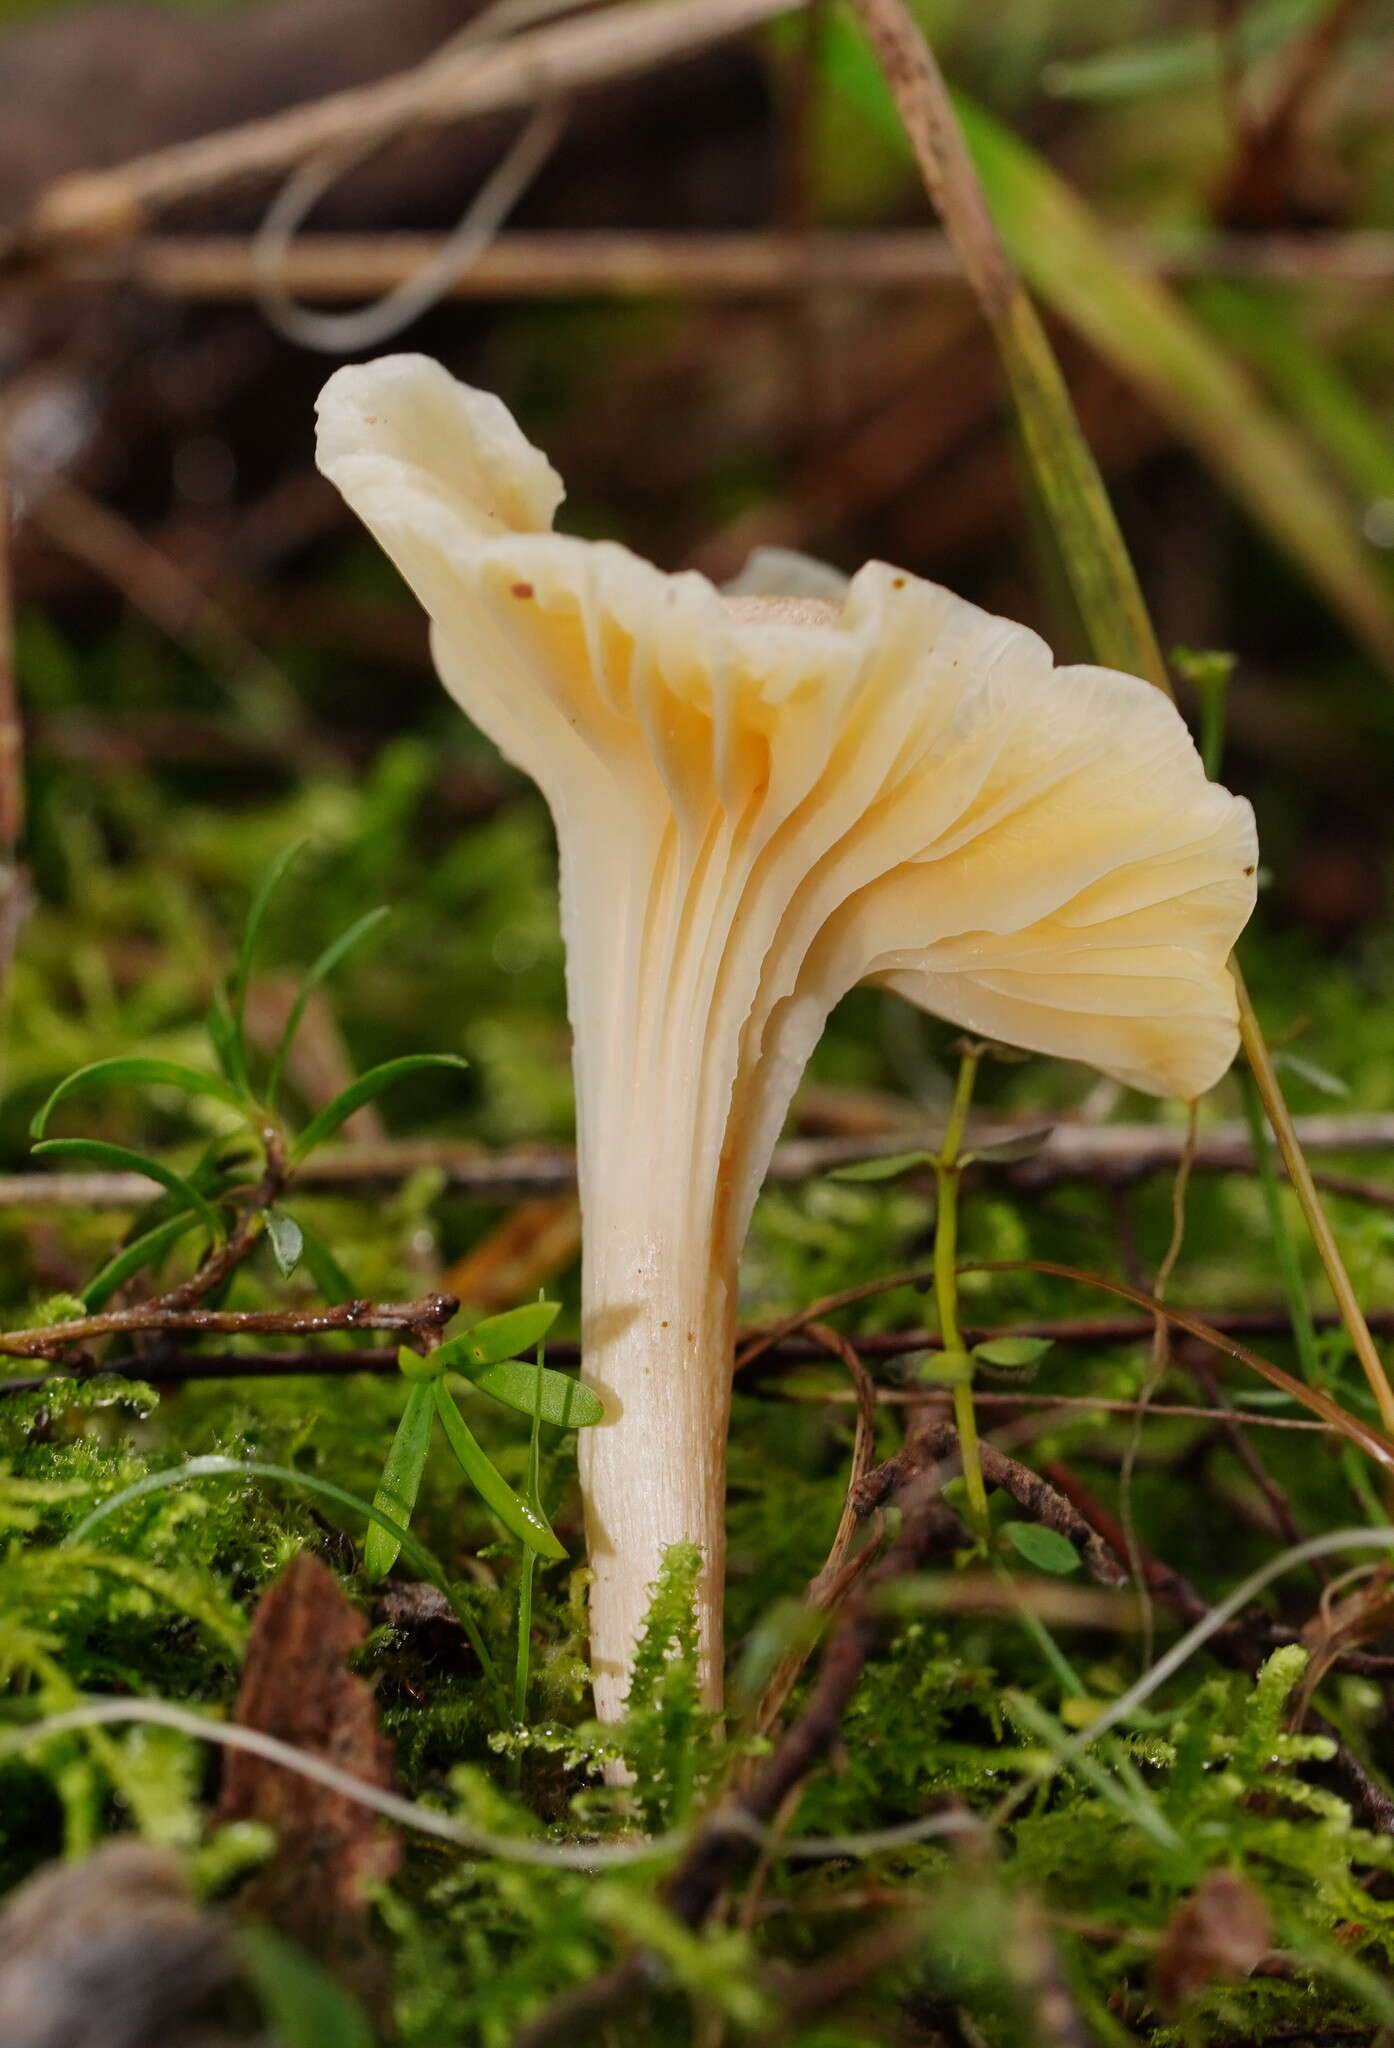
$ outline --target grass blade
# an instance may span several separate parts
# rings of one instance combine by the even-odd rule
[[[276,2039],[286,2048],[374,2048],[374,2036],[361,2007],[316,1960],[265,1925],[249,1924],[237,1929],[236,1947],[262,2006],[264,2016],[274,2026]]]
[[[248,983],[257,945],[269,906],[289,871],[305,849],[309,841],[301,840],[285,848],[272,863],[262,880],[252,901],[244,927],[237,959],[228,989],[229,1008],[240,1039]]]
[[[287,1062],[310,998],[345,958],[389,916],[389,908],[383,906],[365,914],[320,953],[307,972],[299,990],[274,1053],[266,1088],[267,1107],[274,1106]]]
[[[505,1528],[536,1554],[558,1562],[568,1555],[543,1516],[520,1497],[500,1475],[466,1425],[442,1377],[418,1384],[433,1402],[451,1448],[464,1474]]]
[[[99,1140],[76,1138],[46,1140],[32,1147],[35,1156],[50,1156],[69,1161],[78,1161],[116,1170],[141,1174],[157,1182],[176,1198],[182,1208],[195,1212],[215,1242],[224,1234],[222,1220],[205,1198],[187,1179],[163,1163],[131,1149]]]
[[[77,1069],[58,1084],[31,1121],[30,1136],[41,1140],[49,1118],[56,1106],[74,1093],[102,1084],[124,1082],[172,1087],[187,1094],[212,1098],[237,1110],[246,1108],[240,1092],[228,1081],[172,1061],[150,1057],[131,1056],[101,1060]]]
[[[420,1054],[400,1057],[378,1065],[360,1076],[311,1121],[297,1140],[290,1155],[291,1169],[299,1165],[315,1149],[330,1138],[355,1111],[400,1079],[425,1070],[444,1068],[465,1071],[468,1064],[461,1056],[446,1054]]]
[[[1214,279],[1192,286],[1188,299],[1207,326],[1248,359],[1317,446],[1321,446],[1359,500],[1394,499],[1394,440],[1384,419],[1368,406],[1330,354],[1312,345],[1301,329],[1289,293],[1256,283]]]
[[[90,1314],[99,1311],[130,1278],[148,1264],[152,1264],[201,1221],[197,1214],[186,1210],[146,1230],[122,1248],[99,1271],[81,1292],[80,1298]]]
[[[501,1718],[507,1715],[507,1698],[495,1666],[467,1604],[461,1600],[442,1564],[407,1528],[393,1520],[382,1508],[317,1475],[269,1461],[236,1459],[217,1453],[193,1457],[179,1466],[146,1475],[102,1500],[62,1541],[62,1547],[81,1545],[98,1525],[131,1503],[197,1479],[209,1477],[244,1476],[271,1480],[310,1492],[358,1514],[393,1537],[412,1567],[444,1595],[474,1649]]]
[[[1054,354],[1007,253],[1045,301],[1142,392],[1224,480],[1278,547],[1318,586],[1383,667],[1394,670],[1394,604],[1346,506],[1290,427],[1260,400],[1243,374],[1161,281],[1129,270],[1091,210],[1037,154],[982,110],[951,100],[936,68],[905,70],[906,31],[924,48],[904,9],[885,0],[856,0],[884,73],[895,80],[897,103],[866,56],[860,68],[844,46],[854,31],[834,14],[827,25],[837,46],[834,78],[886,133],[908,131],[920,169],[998,343],[1034,472],[1058,536],[1062,557],[1099,660],[1159,680],[1162,668],[1152,629],[1092,457],[1084,445]]]
[[[1224,62],[1220,37],[1213,25],[1152,40],[1135,40],[1077,59],[1052,62],[1042,78],[1046,90],[1054,96],[1102,104],[1114,104],[1209,84],[1221,77]],[[1322,12],[1328,0],[1257,0],[1234,19],[1230,28],[1237,62],[1246,67],[1275,52]]]
[[[409,1526],[430,1445],[433,1408],[430,1382],[419,1381],[410,1385],[407,1400],[374,1497],[374,1507],[404,1528]],[[401,1540],[379,1521],[370,1526],[364,1542],[363,1565],[365,1576],[372,1582],[387,1576],[401,1551]]]

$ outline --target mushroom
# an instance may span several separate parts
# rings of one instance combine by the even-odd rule
[[[320,397],[319,464],[404,574],[431,618],[433,655],[444,685],[504,754],[538,783],[556,821],[573,1041],[582,1214],[584,1375],[606,1401],[607,1420],[582,1434],[580,1459],[591,1570],[590,1629],[597,1713],[618,1718],[651,1585],[671,1544],[697,1543],[703,1693],[720,1704],[725,1465],[739,1256],[758,1189],[799,1078],[833,1005],[853,984],[872,981],[976,1035],[1083,1062],[1148,1093],[1193,1099],[1220,1077],[1237,1049],[1236,998],[1226,959],[1255,902],[1256,839],[1250,805],[1207,780],[1182,718],[1163,694],[1136,678],[1090,666],[1058,667],[1037,635],[877,561],[859,570],[842,600],[722,595],[698,573],[663,574],[619,545],[553,534],[561,481],[496,398],[461,385],[433,360],[404,354],[337,371]]]

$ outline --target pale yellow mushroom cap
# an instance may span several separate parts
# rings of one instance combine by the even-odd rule
[[[1236,998],[1226,959],[1255,902],[1256,837],[1250,806],[1207,779],[1181,716],[1161,693],[1133,677],[1090,666],[1056,668],[1038,636],[880,562],[861,569],[840,606],[818,598],[725,600],[698,574],[664,575],[622,547],[552,534],[561,482],[496,399],[461,386],[430,359],[402,355],[337,372],[320,398],[319,464],[392,557],[430,614],[438,670],[464,709],[542,788],[557,818],[580,1083],[618,1013],[654,1017],[653,1044],[674,1073],[702,1071],[707,1138],[742,1118],[734,1209],[742,1227],[774,1128],[831,1004],[852,984],[873,979],[953,1023],[1024,1048],[1078,1060],[1149,1093],[1193,1098],[1222,1075],[1237,1050]]]

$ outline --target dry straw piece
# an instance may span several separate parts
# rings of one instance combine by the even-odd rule
[[[420,356],[396,356],[336,373],[320,400],[320,465],[400,568],[432,618],[435,662],[450,693],[547,797],[558,831],[577,1100],[585,1371],[609,1410],[580,1446],[592,1569],[592,1651],[599,1712],[621,1712],[633,1645],[664,1550],[680,1540],[702,1546],[703,1684],[719,1700],[725,1450],[738,1259],[753,1204],[792,1095],[833,1003],[870,979],[971,1032],[1085,1062],[1150,1093],[1194,1098],[1222,1074],[1237,1050],[1237,998],[1225,961],[1254,904],[1256,841],[1250,806],[1208,781],[1178,712],[1146,682],[1099,667],[1056,668],[1038,636],[878,562],[856,574],[841,605],[816,598],[724,597],[698,574],[664,575],[621,547],[553,534],[561,481],[500,404]]]

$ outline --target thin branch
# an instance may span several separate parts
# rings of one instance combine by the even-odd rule
[[[1106,1542],[1060,1491],[987,1440],[979,1446],[984,1478],[989,1485],[1000,1487],[1035,1521],[1064,1537],[1076,1549],[1096,1583],[1115,1590],[1127,1584],[1127,1572]],[[871,1472],[854,1493],[855,1510],[863,1519],[905,1491],[932,1467],[942,1465],[957,1455],[958,1435],[952,1419],[944,1418],[913,1434],[895,1455]]]
[[[398,1329],[415,1334],[440,1331],[460,1309],[456,1297],[437,1293],[408,1303],[376,1303],[364,1300],[308,1309],[235,1311],[164,1307],[160,1302],[119,1309],[27,1331],[0,1335],[0,1356],[35,1359],[45,1357],[67,1346],[97,1341],[115,1334],[174,1332],[227,1335],[258,1334],[316,1335],[355,1329]],[[146,1363],[145,1369],[164,1378],[165,1366],[158,1360]]]
[[[396,1369],[396,1349],[364,1347],[331,1351],[309,1346],[302,1349],[205,1354],[161,1348],[157,1377],[169,1384],[192,1380],[388,1372]],[[965,1338],[973,1344],[1006,1337],[1036,1337],[1077,1348],[1121,1347],[1147,1341],[1154,1327],[1152,1319],[1140,1316],[1044,1318],[1001,1325],[965,1326]],[[1043,1408],[1126,1415],[1136,1412],[1135,1399],[975,1389],[975,1399],[996,1409]],[[1150,1415],[1324,1433],[1325,1422],[1217,1406],[1151,1403]],[[765,1373],[827,1358],[827,1346],[817,1340],[792,1333],[765,1346],[746,1369],[742,1385],[756,1392]],[[904,1331],[865,1333],[857,1338],[857,1354],[868,1359],[891,1360],[942,1349],[939,1333],[917,1328]],[[1285,1335],[1291,1326],[1285,1308],[1212,1312],[1208,1326],[1224,1336]],[[934,1404],[950,1399],[947,1393],[932,1386],[873,1387],[878,1405]],[[581,1348],[575,1341],[549,1339],[548,1354],[555,1364],[578,1364]],[[101,1372],[137,1374],[151,1369],[151,1361],[132,1356],[103,1361]],[[1370,1311],[1372,1328],[1394,1337],[1394,1306]],[[823,1403],[861,1402],[859,1391],[831,1388],[812,1397]],[[325,1311],[287,1311],[297,1319],[289,1334],[314,1334],[305,1324],[305,1317]],[[0,1381],[0,1394],[28,1390],[44,1381]],[[1337,1328],[1340,1317],[1329,1311],[1317,1317],[1319,1328]],[[762,1332],[742,1332],[741,1344],[763,1341]],[[350,1327],[380,1327],[363,1318]],[[54,1331],[72,1331],[72,1324],[51,1326]],[[46,1377],[69,1377],[66,1368]],[[250,1327],[239,1321],[237,1333]]]
[[[654,0],[643,8],[615,5],[584,17],[520,34],[503,44],[438,53],[412,69],[228,129],[175,144],[107,169],[69,174],[43,190],[14,245],[21,258],[73,240],[90,242],[139,232],[152,212],[168,205],[281,173],[324,151],[364,145],[389,134],[438,126],[485,112],[531,105],[677,60],[797,7],[799,0]]]
[[[489,1152],[478,1146],[449,1141],[394,1141],[319,1152],[296,1170],[298,1188],[363,1189],[398,1182],[423,1169],[440,1172],[448,1187],[485,1200],[504,1202],[574,1190],[576,1158],[569,1148],[539,1146]],[[1003,1163],[979,1156],[972,1167],[1022,1191],[1079,1181],[1123,1187],[1177,1167],[1185,1130],[1167,1124],[1062,1122],[1053,1128],[1032,1157]],[[31,1205],[129,1208],[144,1205],[162,1192],[155,1183],[135,1174],[27,1172],[0,1176],[0,1208]],[[887,1134],[788,1139],[776,1147],[768,1179],[783,1184],[814,1179],[860,1161],[902,1153],[917,1142],[916,1132],[903,1126]],[[1317,1115],[1295,1119],[1297,1137],[1306,1152],[1394,1154],[1394,1112],[1342,1116]],[[1235,1120],[1217,1125],[1197,1142],[1193,1172],[1214,1174],[1254,1170],[1247,1127]],[[971,1135],[975,1151],[1042,1129],[1039,1118],[1018,1122],[984,1122]],[[1355,1199],[1394,1205],[1394,1187],[1330,1174],[1331,1191]]]
[[[801,296],[813,288],[964,291],[967,284],[946,235],[918,229],[853,233],[572,231],[503,233],[447,286],[446,296],[459,299],[548,298],[571,295],[749,297]],[[1394,281],[1394,232],[1371,230],[1319,235],[1260,234],[1119,236],[1113,247],[1129,269],[1183,280],[1215,277],[1378,287]],[[252,241],[243,236],[160,234],[90,251],[80,245],[64,254],[53,275],[105,283],[133,283],[150,292],[182,301],[238,302],[256,296],[258,276]],[[433,269],[445,238],[413,233],[343,234],[324,232],[300,235],[288,246],[278,275],[295,299],[324,304],[351,302],[392,292]]]

